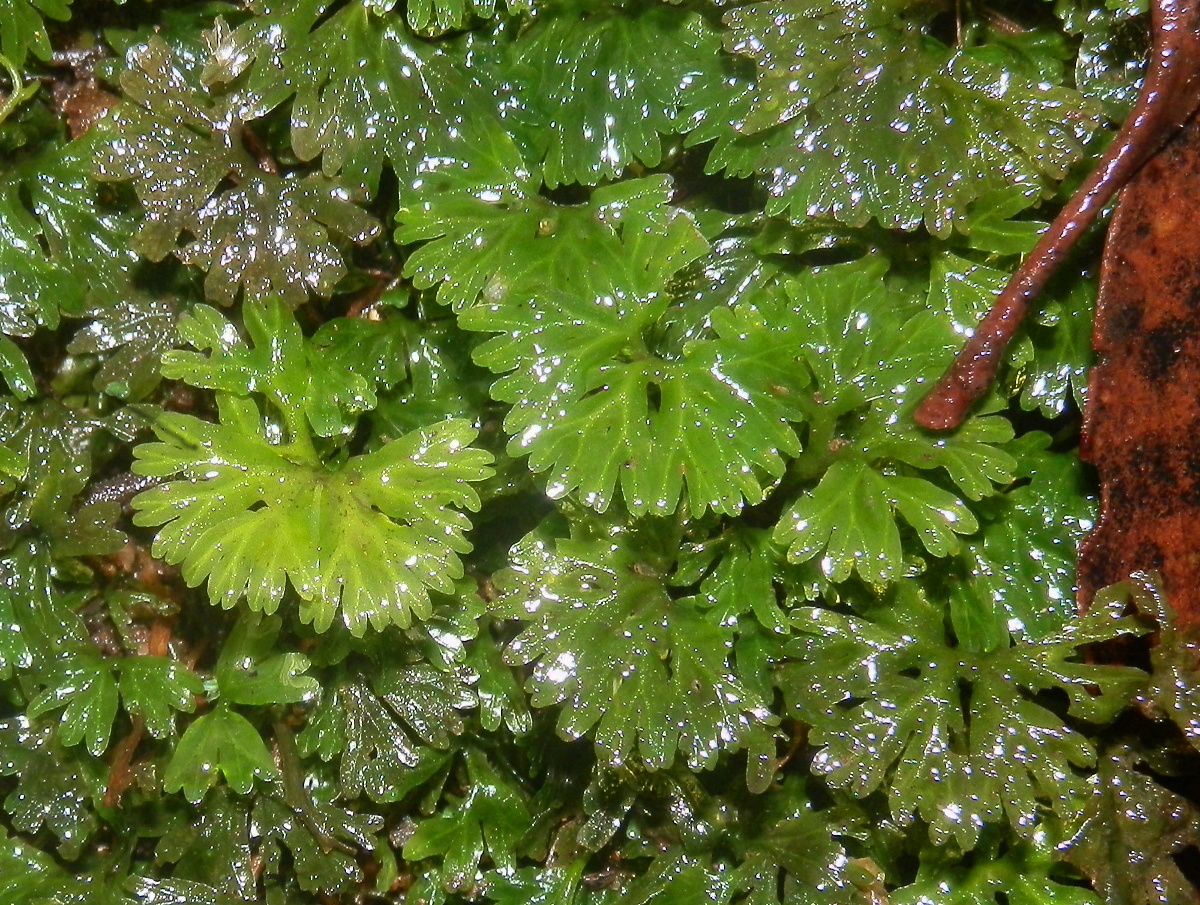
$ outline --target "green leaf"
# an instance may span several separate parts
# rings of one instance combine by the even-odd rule
[[[587,204],[557,205],[542,197],[518,155],[505,162],[501,181],[477,176],[454,157],[432,162],[413,184],[412,199],[398,209],[396,238],[399,243],[425,242],[405,262],[405,272],[418,288],[437,288],[437,300],[458,310],[473,307],[480,299],[497,307],[510,297],[520,303],[528,293],[555,286],[583,303],[632,296],[641,300],[662,292],[669,277],[708,248],[690,215],[670,205],[671,179],[663,175],[630,180],[592,190]]]
[[[934,13],[909,0],[834,2],[830,0],[788,0],[772,4],[751,4],[726,13],[730,50],[754,57],[760,75],[740,129],[750,134],[784,124],[765,136],[755,167],[771,178],[768,214],[787,212],[795,219],[824,213],[858,226],[872,216],[885,226],[910,230],[922,224],[937,237],[964,223],[970,202],[995,191],[1033,203],[1046,180],[1063,178],[1068,166],[1082,155],[1084,141],[1097,123],[1099,108],[1070,88],[1056,87],[994,63],[987,47],[950,49],[925,34]]]
[[[730,661],[732,631],[700,610],[692,600],[672,600],[664,579],[673,555],[672,532],[651,521],[632,530],[581,521],[569,538],[530,534],[511,551],[513,567],[493,577],[500,596],[492,608],[498,615],[525,620],[526,626],[505,650],[507,662],[534,664],[526,688],[536,709],[562,703],[557,729],[563,738],[578,738],[592,731],[601,760],[616,767],[635,754],[650,767],[668,767],[679,749],[693,768],[713,767],[720,751],[768,745],[775,718],[738,678]]]
[[[516,93],[525,102],[518,107],[518,119],[525,119],[543,165],[543,178],[548,186],[576,183],[591,185],[618,178],[635,161],[654,168],[663,160],[663,136],[685,132],[690,124],[684,110],[699,104],[697,95],[720,77],[720,36],[700,14],[662,4],[600,4],[575,1],[553,4],[538,14],[528,32],[514,46],[510,68]]]
[[[425,782],[448,762],[449,756],[421,745],[413,739],[408,729],[397,721],[393,711],[362,681],[341,681],[324,690],[319,703],[297,741],[301,754],[315,753],[328,762],[340,754],[338,776],[342,793],[351,797],[365,793],[377,802],[399,801]]]
[[[260,851],[266,873],[292,878],[301,890],[349,897],[364,884],[364,873],[349,845],[368,852],[380,846],[376,836],[383,822],[379,816],[348,811],[329,802],[331,791],[325,784],[313,784],[308,821],[297,819],[293,809],[274,797],[262,796],[256,801],[252,814],[253,825],[263,828]],[[340,848],[331,847],[331,842],[340,843]]]
[[[297,652],[274,653],[282,621],[279,617],[248,613],[240,618],[223,645],[213,674],[222,698],[231,703],[248,706],[300,702],[315,695],[319,687],[316,679],[303,673],[310,667],[308,658]]]
[[[294,94],[291,122],[292,147],[303,161],[319,157],[326,176],[339,174],[346,184],[368,199],[375,194],[385,159],[406,182],[423,162],[446,156],[462,143],[488,133],[498,141],[506,141],[494,110],[472,83],[471,73],[445,49],[430,43],[414,41],[395,16],[382,15],[375,0],[355,0],[317,24],[326,5],[322,0],[307,0],[301,3],[258,3],[259,12],[231,32],[219,27],[214,38],[214,51],[203,73],[206,84],[232,83],[236,105],[243,116],[258,118]],[[421,18],[429,0],[407,5],[408,16]],[[441,13],[447,2],[461,9],[467,0],[435,0]],[[477,7],[488,0],[472,0]]]
[[[0,775],[19,775],[20,781],[3,802],[4,809],[11,817],[13,827],[23,833],[34,834],[45,828],[58,837],[60,853],[67,859],[77,859],[98,827],[98,820],[91,804],[103,796],[108,770],[107,765],[94,758],[79,757],[79,749],[65,749],[57,742],[53,725],[32,723],[24,715],[0,722]]]
[[[570,865],[545,868],[527,867],[510,872],[490,871],[485,875],[483,890],[488,901],[494,902],[498,905],[574,905],[578,900],[580,889],[580,878],[584,864],[582,859]]]
[[[64,869],[52,858],[33,845],[9,836],[6,830],[0,841],[0,905],[127,905],[131,901],[120,889],[119,879],[100,871],[83,876],[77,876]]]
[[[19,198],[20,183],[7,182],[0,185],[0,331],[9,336],[29,337],[42,326],[52,329],[58,325],[60,308],[73,309],[79,307],[82,300],[82,285],[74,282],[68,270],[46,256],[39,241],[42,231],[41,225]]]
[[[424,34],[436,35],[447,31],[466,27],[474,19],[488,20],[496,16],[501,8],[507,6],[510,13],[527,8],[532,0],[409,0],[405,7],[408,23],[414,31]]]
[[[52,666],[44,673],[46,688],[29,703],[27,713],[31,720],[62,708],[57,737],[63,745],[72,746],[86,739],[88,751],[94,756],[99,756],[107,749],[112,727],[118,709],[118,685],[113,673],[113,663],[96,656],[77,655]]]
[[[1094,521],[1095,500],[1088,492],[1088,480],[1081,462],[1073,455],[1052,453],[1046,450],[1050,438],[1033,433],[1020,441],[1024,448],[1018,471],[1023,480],[997,500],[980,532],[965,543],[966,578],[950,586],[950,602],[953,625],[961,643],[978,651],[1007,643],[1009,631],[1038,639],[1062,628],[1075,613],[1076,548]]]
[[[465,758],[469,786],[465,797],[448,805],[437,815],[420,822],[403,847],[403,859],[412,862],[438,856],[443,858],[441,872],[446,888],[451,891],[467,889],[473,884],[479,863],[485,852],[498,870],[505,874],[515,869],[518,842],[528,829],[531,818],[524,795],[511,777],[503,775],[477,749],[469,748]]]
[[[274,299],[264,304],[246,304],[242,313],[249,343],[239,335],[235,327],[214,308],[199,305],[178,320],[179,335],[198,351],[172,351],[163,356],[162,373],[166,378],[186,380],[191,385],[245,396],[260,392],[282,411],[288,424],[298,429],[305,419],[319,437],[348,433],[355,425],[355,415],[376,405],[373,375],[358,369],[340,368],[336,356],[314,342],[306,342],[295,319],[280,301]]]
[[[1145,676],[1137,669],[1078,662],[1078,647],[1084,643],[1143,633],[1146,628],[1120,614],[1120,606],[1095,609],[1045,639],[1021,641],[986,654],[976,654],[948,642],[941,613],[908,584],[898,586],[892,600],[872,611],[871,620],[815,608],[796,610],[792,620],[805,637],[791,646],[792,663],[782,668],[781,683],[792,706],[814,728],[809,741],[820,746],[812,770],[861,798],[881,787],[888,790],[893,816],[903,824],[921,816],[938,845],[953,840],[965,851],[975,846],[981,827],[1007,818],[1015,831],[1028,836],[1046,813],[1054,813],[1067,824],[1079,817],[1087,797],[1086,781],[1071,768],[1092,768],[1096,755],[1092,744],[1035,696],[1050,688],[1067,695],[1073,716],[1096,723],[1108,722],[1124,707]]]
[[[195,698],[203,692],[203,685],[195,673],[177,661],[158,656],[133,656],[121,660],[118,667],[120,676],[119,685],[122,702],[129,713],[141,716],[150,735],[161,739],[172,734],[175,725],[174,712],[194,712],[196,704]]]
[[[97,390],[131,402],[139,401],[149,395],[160,382],[160,363],[163,356],[177,342],[176,309],[170,301],[145,295],[133,295],[118,305],[95,307],[84,313],[93,320],[77,332],[66,348],[72,354],[95,354],[105,356],[92,384]]]
[[[788,546],[788,557],[799,563],[820,555],[821,570],[833,582],[845,581],[853,572],[872,584],[882,585],[896,580],[904,571],[900,533],[895,520],[899,515],[915,530],[926,548],[935,556],[945,556],[958,550],[957,534],[971,534],[979,528],[974,515],[959,498],[921,478],[882,475],[862,460],[839,459],[827,470],[816,488],[799,499],[786,513],[775,529],[774,540]]]
[[[66,314],[79,314],[79,306],[70,304],[72,299],[86,295],[89,300],[117,307],[128,299],[138,258],[129,246],[136,229],[135,218],[111,197],[111,189],[96,183],[92,176],[95,158],[106,138],[103,128],[94,128],[73,141],[58,147],[51,145],[13,170],[14,176],[21,179],[29,197],[31,209],[38,218],[50,259],[70,274],[72,288],[57,302]]]
[[[465,725],[459,711],[473,709],[478,703],[475,694],[463,680],[464,676],[443,672],[430,665],[418,663],[379,671],[372,684],[376,694],[422,741],[440,749],[448,748],[451,735],[459,735],[464,731]]]
[[[216,781],[220,773],[234,791],[244,795],[251,791],[255,779],[272,780],[279,776],[279,772],[258,731],[247,719],[222,702],[211,712],[198,717],[189,725],[178,743],[164,774],[163,787],[166,792],[182,791],[189,801],[197,805]]]
[[[920,868],[916,881],[890,893],[888,901],[897,905],[975,905],[986,902],[1005,901],[1014,905],[1099,905],[1103,900],[1095,892],[1064,877],[1055,853],[1044,840],[1033,843],[1022,843],[1001,856],[977,860],[975,864],[949,865],[944,858],[932,858]]]
[[[602,512],[610,506],[619,483],[625,506],[632,514],[672,513],[685,489],[692,509],[737,514],[745,503],[759,503],[784,469],[783,454],[800,452],[798,440],[787,424],[749,343],[732,336],[727,342],[697,345],[682,362],[653,357],[644,340],[661,308],[600,298],[587,301],[547,294],[547,298],[470,311],[460,319],[465,328],[504,332],[478,349],[475,360],[505,375],[493,386],[493,397],[515,405],[505,419],[505,429],[514,436],[507,451],[513,455],[528,453],[532,471],[549,471],[549,494],[556,498],[575,490],[587,504]]]
[[[1003,419],[992,416],[972,418],[949,438],[919,430],[911,420],[921,384],[938,376],[957,343],[948,315],[931,312],[901,292],[886,292],[887,263],[873,256],[857,262],[819,269],[783,284],[783,291],[733,311],[729,317],[741,333],[772,334],[781,347],[791,342],[811,377],[811,390],[794,379],[777,385],[789,391],[776,393],[790,420],[810,422],[808,447],[793,467],[794,476],[818,481],[795,501],[775,528],[774,540],[789,547],[789,558],[798,563],[817,557],[827,580],[842,581],[855,571],[867,581],[882,585],[902,574],[904,549],[896,518],[903,518],[932,556],[945,556],[958,550],[958,535],[975,532],[978,521],[959,495],[943,486],[946,478],[964,495],[975,500],[995,492],[995,485],[1011,482],[1016,462],[1000,445],[1012,438],[1012,427]],[[782,348],[773,359],[784,360]],[[846,495],[856,502],[845,506]]]
[[[447,421],[407,435],[374,452],[353,457],[331,468],[315,460],[308,441],[274,445],[253,402],[222,395],[217,398],[223,422],[218,425],[180,414],[165,414],[155,428],[161,442],[137,447],[136,473],[179,478],[139,495],[133,502],[137,525],[162,525],[153,545],[155,555],[181,567],[185,578],[192,587],[207,580],[210,599],[228,607],[244,596],[253,609],[269,614],[277,609],[289,581],[301,599],[300,618],[323,632],[341,607],[343,621],[357,637],[390,624],[405,626],[430,614],[428,588],[449,592],[463,570],[458,555],[471,549],[462,534],[471,526],[466,516],[449,506],[477,509],[478,497],[468,483],[486,478],[489,454],[468,447],[476,432],[463,422]]]
[[[176,65],[166,44],[156,37],[130,54],[132,68],[121,79],[128,101],[112,114],[115,135],[97,161],[98,178],[109,181],[132,180],[147,214],[134,246],[153,261],[172,253],[207,270],[206,295],[222,304],[232,304],[240,290],[253,300],[279,296],[293,308],[305,302],[310,292],[328,296],[345,271],[340,249],[329,238],[332,230],[362,245],[377,234],[376,221],[350,201],[347,193],[320,175],[280,177],[258,165],[240,139],[244,124],[234,124],[228,102],[205,94]],[[194,239],[180,248],[178,241],[182,232],[190,233]],[[222,189],[227,180],[236,184]]]
[[[57,556],[104,555],[120,550],[126,538],[113,524],[120,515],[119,506],[103,502],[82,506],[75,503],[90,479],[94,452],[105,425],[83,412],[76,411],[59,402],[46,400],[20,409],[0,399],[0,427],[5,445],[23,461],[23,492],[12,501],[0,530],[12,532],[29,527],[40,529]]]
[[[1174,856],[1199,842],[1196,804],[1166,788],[1149,774],[1141,755],[1127,743],[1121,743],[1102,755],[1083,821],[1065,849],[1067,860],[1084,872],[1104,901],[1126,903],[1192,901],[1196,895],[1194,885],[1181,870]]]
[[[256,882],[253,867],[249,800],[236,796],[228,788],[218,787],[209,793],[198,806],[182,809],[176,813],[154,849],[157,862],[175,865],[170,882],[188,885],[201,883],[215,894],[223,894],[238,902],[252,901],[256,894]],[[162,890],[153,888],[156,895]]]
[[[27,55],[32,51],[40,60],[48,60],[51,55],[51,47],[43,17],[65,22],[71,15],[71,0],[0,0],[0,47],[0,52],[18,69],[24,65]]]

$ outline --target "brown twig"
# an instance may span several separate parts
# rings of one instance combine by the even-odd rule
[[[1004,352],[1034,299],[1081,235],[1091,225],[1107,202],[1194,112],[1200,99],[1200,2],[1196,0],[1155,0],[1152,10],[1153,46],[1143,86],[1131,113],[1099,163],[1057,217],[1016,272],[963,349],[914,414],[915,423],[932,430],[948,430],[959,426],[972,404],[982,396],[995,378]]]

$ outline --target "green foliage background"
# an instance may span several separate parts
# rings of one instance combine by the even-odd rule
[[[0,903],[498,903],[504,905],[858,903],[1194,903],[1198,713],[1195,645],[1148,581],[1107,591],[1084,617],[1074,611],[1074,551],[1095,517],[1092,479],[1077,459],[1099,235],[1079,251],[1011,352],[999,384],[955,434],[933,435],[912,425],[911,410],[1130,107],[1145,51],[1144,9],[1123,0],[960,0],[248,0],[242,3],[0,0],[0,377]]]

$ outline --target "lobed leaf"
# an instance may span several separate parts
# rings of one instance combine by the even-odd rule
[[[243,795],[249,794],[256,779],[271,780],[278,778],[279,772],[258,731],[247,719],[224,704],[219,704],[214,710],[195,719],[187,728],[178,743],[163,775],[163,789],[168,792],[182,791],[186,798],[197,805],[222,775],[231,789]]]
[[[353,204],[346,192],[322,176],[276,176],[273,164],[256,160],[246,147],[246,126],[230,100],[203,91],[176,62],[166,43],[156,37],[130,51],[130,68],[121,78],[127,101],[112,114],[113,138],[97,159],[97,178],[108,181],[132,180],[147,215],[133,247],[154,262],[172,253],[207,270],[206,295],[222,304],[232,304],[240,290],[253,300],[280,294],[293,308],[306,301],[309,291],[328,296],[345,272],[341,252],[329,239],[330,230],[362,245],[378,231],[374,219]],[[180,246],[180,235],[194,237]]]
[[[357,637],[390,624],[405,626],[430,614],[428,588],[449,591],[463,570],[458,556],[471,548],[463,535],[471,523],[455,507],[477,509],[478,498],[470,483],[487,477],[489,454],[468,447],[476,432],[463,422],[447,421],[403,437],[376,451],[351,458],[333,468],[314,460],[302,444],[273,444],[252,401],[220,395],[221,425],[184,415],[166,414],[155,428],[161,442],[137,447],[136,473],[177,478],[139,495],[133,502],[136,524],[161,527],[154,543],[155,555],[182,567],[184,577],[192,587],[207,580],[209,597],[228,608],[244,597],[253,610],[274,614],[289,582],[301,599],[300,618],[324,632],[340,607],[343,621]]]
[[[466,768],[470,784],[463,800],[447,807],[438,814],[420,822],[404,845],[403,858],[409,862],[442,856],[441,874],[446,888],[452,892],[469,888],[473,885],[480,860],[486,853],[499,872],[508,873],[516,868],[517,843],[528,829],[530,815],[523,794],[512,778],[502,775],[481,752],[472,748],[466,752]]]
[[[30,52],[42,60],[47,60],[52,55],[48,32],[44,23],[44,17],[64,22],[71,17],[71,0],[0,0],[0,52],[16,67],[21,68]]]
[[[1034,202],[1047,179],[1062,179],[1068,166],[1082,155],[1084,142],[1097,124],[1099,108],[1072,89],[1054,86],[992,63],[987,48],[948,49],[925,33],[933,12],[910,0],[875,1],[786,0],[782,3],[745,5],[726,14],[729,50],[754,57],[759,76],[739,128],[749,134],[780,126],[764,136],[755,167],[770,178],[768,214],[790,213],[794,220],[823,213],[858,226],[873,216],[884,226],[911,230],[921,225],[941,237],[964,223],[969,204],[988,193],[1000,193]]]
[[[508,663],[533,665],[526,687],[535,708],[564,704],[556,722],[561,736],[576,739],[592,731],[602,761],[616,767],[635,754],[652,769],[670,766],[678,749],[694,769],[713,766],[720,751],[749,748],[756,753],[772,745],[770,727],[775,722],[764,704],[740,681],[731,663],[732,632],[687,600],[672,600],[658,567],[666,568],[671,549],[670,532],[651,522],[633,532],[615,528],[606,536],[598,522],[565,539],[530,534],[511,551],[513,567],[493,577],[500,596],[492,607],[494,613],[528,623],[504,652]]]
[[[663,161],[663,136],[684,133],[690,124],[684,111],[700,104],[700,96],[720,75],[720,34],[699,13],[663,4],[595,4],[575,1],[552,4],[538,13],[527,33],[513,47],[509,69],[518,98],[517,119],[528,121],[546,186],[576,183],[590,185],[618,178],[634,162],[653,168]]]
[[[876,609],[870,620],[815,608],[797,610],[792,619],[804,638],[791,645],[795,661],[781,669],[781,683],[791,704],[813,728],[812,741],[820,746],[811,769],[861,798],[881,787],[889,790],[893,816],[903,824],[920,815],[937,843],[953,839],[964,851],[975,847],[982,827],[1007,819],[1018,834],[1032,834],[1047,812],[1069,824],[1080,817],[1087,794],[1086,782],[1072,769],[1057,769],[1054,764],[1091,768],[1097,758],[1092,744],[1035,696],[1049,688],[1068,695],[1072,714],[1097,724],[1110,721],[1125,707],[1144,676],[1138,669],[1077,663],[1079,645],[1143,632],[1146,628],[1120,615],[1120,608],[1094,609],[1056,634],[979,654],[948,643],[941,614],[909,585],[899,585],[890,605]]]
[[[97,759],[78,757],[78,749],[65,749],[58,744],[53,726],[33,723],[23,715],[0,722],[0,775],[19,775],[19,782],[3,802],[4,809],[11,817],[13,827],[23,833],[34,834],[45,828],[58,837],[58,849],[64,857],[73,860],[79,856],[100,825],[92,805],[103,796],[108,767]]]

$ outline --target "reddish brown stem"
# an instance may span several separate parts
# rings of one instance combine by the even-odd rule
[[[1106,203],[1196,110],[1200,80],[1200,0],[1155,0],[1152,10],[1153,45],[1143,86],[1130,115],[1099,163],[1036,244],[945,374],[916,410],[914,420],[923,427],[935,430],[953,429],[961,423],[971,405],[983,395],[995,377],[1005,351],[1031,304],[1073,245],[1096,218]]]
[[[133,756],[144,735],[145,727],[142,717],[132,716],[130,732],[115,746],[110,768],[109,778],[102,803],[105,808],[113,808],[119,805],[121,796],[132,784],[133,779],[131,768]]]

